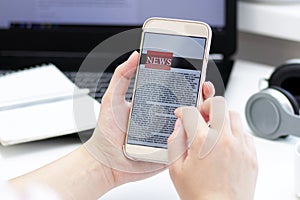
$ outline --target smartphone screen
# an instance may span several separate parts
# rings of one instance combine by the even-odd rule
[[[127,140],[127,144],[147,146],[158,148],[167,148],[167,142],[168,138],[173,131],[176,118],[173,111],[180,106],[196,106],[197,104],[204,53],[206,42],[206,38],[184,36],[180,35],[174,35],[146,32],[144,35],[141,52],[140,62],[137,73],[134,97],[132,107],[131,116],[129,122]]]

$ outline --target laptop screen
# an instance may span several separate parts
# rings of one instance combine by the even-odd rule
[[[25,0],[11,0],[9,1],[0,1],[0,53],[14,51],[41,51],[76,52],[89,52],[98,44],[105,39],[115,34],[128,29],[142,26],[143,22],[150,17],[169,17],[173,18],[197,20],[207,22],[213,29],[213,37],[211,53],[218,53],[230,55],[235,51],[236,37],[236,0],[192,0],[188,1],[176,0],[153,0],[149,1],[133,0]]]
[[[132,26],[141,25],[147,18],[155,16],[164,17],[188,19],[204,21],[214,27],[224,28],[225,24],[225,0],[219,0],[210,1],[206,0],[192,0],[188,1],[176,0],[154,0],[150,1],[130,0],[43,0],[10,0],[12,1],[0,2],[0,28],[5,29],[17,26],[20,28],[33,28],[37,29],[44,28],[56,28],[61,25],[115,25]]]

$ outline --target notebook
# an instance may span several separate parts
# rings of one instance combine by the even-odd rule
[[[48,64],[31,68],[17,72],[5,75],[0,78],[0,143],[4,146],[49,138],[74,133],[91,129],[95,127],[100,109],[100,103],[88,95],[88,89],[80,89],[63,74],[57,67],[52,64]]]

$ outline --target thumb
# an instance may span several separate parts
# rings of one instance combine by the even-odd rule
[[[187,147],[186,142],[186,136],[183,128],[182,125],[181,119],[177,119],[176,123],[175,124],[174,130],[173,132],[168,139],[168,154],[169,164],[175,163],[173,164],[176,165],[178,164],[176,163],[182,163],[184,160],[186,156],[186,151]]]

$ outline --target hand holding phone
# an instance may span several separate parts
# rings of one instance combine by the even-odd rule
[[[200,22],[160,18],[150,18],[144,23],[141,44],[141,48],[139,64],[136,75],[135,86],[126,137],[124,152],[127,157],[134,160],[155,162],[162,163],[169,163],[168,159],[167,140],[173,130],[176,119],[173,111],[180,106],[197,106],[203,101],[202,96],[202,84],[204,83],[212,33],[210,28],[207,24]]]
[[[89,153],[102,165],[105,170],[111,170],[105,173],[108,175],[113,175],[112,180],[114,180],[113,184],[116,186],[133,181],[141,180],[154,175],[160,172],[166,168],[166,165],[156,163],[144,162],[138,162],[128,159],[123,152],[123,148],[130,110],[131,104],[125,100],[125,95],[128,89],[130,79],[135,73],[138,63],[139,56],[137,52],[134,52],[127,61],[122,64],[116,69],[109,86],[101,102],[101,108],[97,125],[92,137],[83,145]],[[214,95],[214,90],[213,85],[209,82],[205,82],[203,85],[203,95],[204,99],[208,98]]]
[[[118,66],[102,99],[99,117],[96,127],[91,138],[83,145],[90,154],[102,165],[109,180],[113,180],[113,185],[116,186],[129,182],[141,180],[154,175],[160,172],[166,168],[166,166],[161,164],[145,162],[136,162],[124,157],[123,148],[130,109],[131,107],[130,103],[125,100],[125,95],[128,89],[130,83],[130,79],[135,73],[138,63],[138,53],[134,52],[128,59],[127,61]]]

